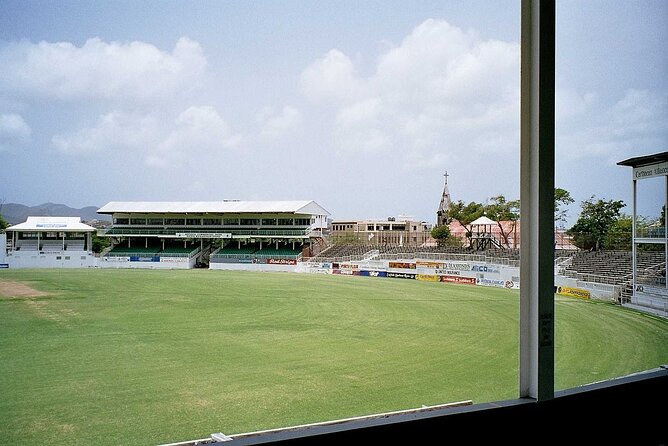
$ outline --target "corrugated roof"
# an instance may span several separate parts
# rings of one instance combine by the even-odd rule
[[[100,214],[125,213],[176,213],[180,214],[189,213],[287,213],[319,215],[329,215],[329,212],[313,201],[238,201],[195,202],[111,202],[96,211]]]
[[[7,228],[6,231],[40,231],[53,230],[66,232],[75,231],[95,231],[96,229],[81,222],[80,217],[27,217],[27,221]]]

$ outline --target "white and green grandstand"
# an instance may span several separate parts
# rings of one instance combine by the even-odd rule
[[[309,256],[316,251],[327,228],[328,211],[314,201],[252,201],[227,200],[212,202],[110,202],[98,210],[98,214],[109,214],[112,218],[112,226],[97,234],[111,239],[111,248],[105,252],[101,266],[118,267],[163,268],[191,268],[202,263],[214,269],[239,269],[249,264],[256,265],[254,269],[284,269],[291,267],[304,255]]]

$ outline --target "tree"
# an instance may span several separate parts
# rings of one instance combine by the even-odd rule
[[[9,225],[2,215],[2,208],[5,202],[5,198],[1,198],[3,199],[0,199],[0,233],[4,232],[5,230]],[[4,249],[5,248],[0,248],[0,249]]]
[[[465,205],[463,201],[459,200],[459,201],[451,203],[449,210],[449,217],[456,220],[466,229],[466,236],[469,241],[469,246],[471,242],[472,232],[471,222],[472,222],[484,214],[484,207],[481,203],[471,202]]]
[[[557,226],[560,222],[562,229],[565,224],[567,220],[568,215],[568,211],[566,208],[568,205],[573,203],[574,201],[570,194],[567,190],[560,188],[555,188],[554,195],[555,204],[554,207],[555,217],[554,215],[555,226]]]
[[[619,200],[608,200],[596,199],[593,195],[591,198],[583,202],[581,206],[582,210],[577,221],[566,233],[572,236],[575,245],[582,249],[599,250],[603,245],[603,241],[614,223],[618,221],[620,217],[620,211],[625,205],[623,201]]]
[[[609,250],[631,250],[632,236],[632,227],[633,221],[631,216],[626,215],[622,215],[615,222],[611,224],[607,233],[603,239],[603,248]]]
[[[361,237],[360,239],[359,233],[355,232],[347,232],[337,235],[334,239],[334,244],[361,244],[362,242]]]
[[[510,234],[514,232],[520,216],[520,200],[515,200],[507,201],[503,195],[499,195],[491,198],[491,203],[485,208],[485,215],[496,222],[500,230],[500,233],[503,239],[503,242],[507,248],[511,248],[509,238]],[[503,225],[503,222],[510,222],[510,224]]]
[[[98,236],[96,232],[93,232],[92,237],[92,248],[93,252],[98,253],[102,252],[103,250],[109,246],[110,246],[110,239],[107,237],[102,237]]]
[[[442,226],[437,226],[433,228],[431,232],[431,236],[436,240],[439,247],[447,246],[447,242],[450,235],[450,228],[446,225],[440,225]]]

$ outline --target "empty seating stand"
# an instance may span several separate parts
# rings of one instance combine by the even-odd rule
[[[63,241],[61,240],[43,240],[42,243],[41,251],[46,252],[59,252],[63,251]]]
[[[66,242],[66,250],[71,251],[84,251],[85,245],[85,241],[73,240],[71,241]]]
[[[120,247],[116,246],[106,254],[109,256],[130,257],[134,256],[143,257],[151,257],[156,255],[159,250],[159,247],[150,247],[146,248],[138,247]]]
[[[476,251],[469,248],[456,247],[422,246],[410,246],[359,244],[347,244],[336,244],[321,252],[318,256],[311,258],[312,261],[320,261],[336,259],[342,260],[347,258],[356,257],[361,257],[370,252],[377,250],[380,258],[392,256],[396,256],[408,258],[413,258],[422,254],[428,254],[437,256],[442,253],[444,257],[469,256],[473,255],[481,257],[503,259],[514,262],[519,261],[519,250],[515,249],[493,249],[482,251]]]
[[[570,264],[566,269],[566,275],[575,278],[586,279],[585,275],[598,276],[602,279],[607,279],[607,283],[615,285],[621,284],[629,279],[632,273],[633,268],[632,261],[632,253],[628,251],[594,251],[592,252],[580,252],[574,255]],[[664,262],[664,252],[639,251],[637,254],[637,269],[641,272],[649,268],[654,268]]]
[[[201,250],[199,246],[196,247],[192,246],[190,247],[168,247],[158,252],[158,256],[171,257],[191,257],[195,255]]]
[[[17,248],[18,250],[27,251],[38,251],[38,242],[35,238],[35,240],[22,240],[17,244]]]

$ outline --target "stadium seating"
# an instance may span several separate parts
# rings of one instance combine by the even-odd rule
[[[239,247],[233,242],[213,253],[210,257],[215,263],[215,259],[237,259],[241,260],[256,259],[284,258],[297,260],[301,254],[302,250],[301,245],[293,249],[291,245],[280,246],[277,248],[273,245],[263,245],[261,250],[259,244],[249,244]]]
[[[67,242],[66,243],[66,249],[70,251],[84,251],[85,243],[83,240],[71,240]]]
[[[492,249],[484,251],[474,251],[469,248],[457,247],[422,246],[408,246],[343,243],[333,245],[323,251],[317,256],[310,259],[312,261],[348,260],[354,259],[359,260],[366,254],[376,250],[378,251],[378,257],[387,259],[396,258],[414,258],[418,257],[422,254],[430,258],[457,259],[461,256],[477,256],[468,260],[480,260],[484,258],[490,258],[503,259],[504,263],[519,261],[519,250]]]
[[[251,244],[243,245],[240,247],[235,246],[237,243],[230,243],[213,253],[210,257],[211,259],[224,258],[252,259],[255,252],[259,250],[259,244]]]
[[[185,247],[179,246],[181,247],[167,247],[156,254],[160,256],[171,257],[191,257],[199,252],[200,248],[199,246],[195,246]]]
[[[302,251],[301,247],[297,247],[294,249],[290,246],[285,246],[276,248],[272,246],[267,246],[262,249],[255,252],[255,256],[259,258],[296,258]]]
[[[586,280],[588,275],[590,279],[598,277],[610,284],[614,285],[618,285],[628,281],[632,273],[632,253],[628,251],[589,251],[576,253],[572,258],[571,264],[565,268],[565,276]],[[637,267],[639,271],[643,271],[649,268],[655,268],[665,261],[663,252],[639,251],[637,254]]]
[[[123,247],[117,246],[108,252],[107,256],[119,256],[123,257],[134,256],[147,257],[156,255],[160,248],[158,247],[150,247],[146,248],[138,247]]]
[[[17,245],[19,250],[28,251],[38,251],[38,242],[35,238],[35,240],[23,240],[19,241]]]
[[[62,240],[44,240],[42,243],[41,251],[46,252],[59,252],[63,251],[63,244]]]

